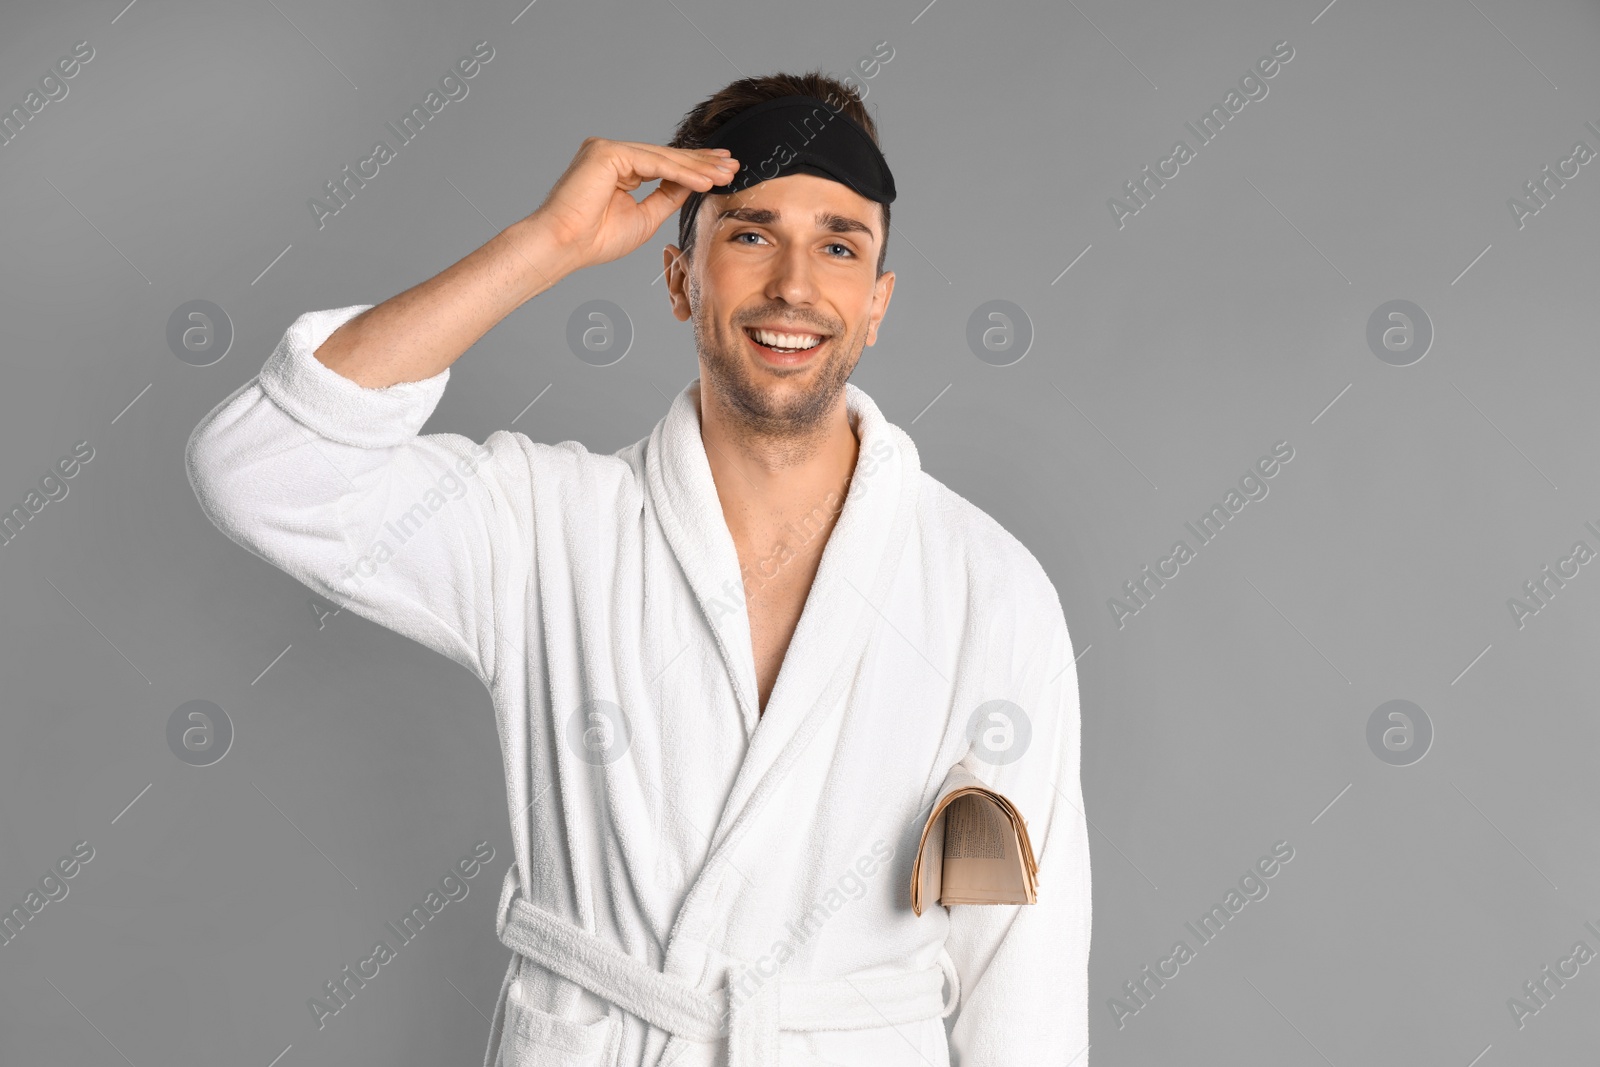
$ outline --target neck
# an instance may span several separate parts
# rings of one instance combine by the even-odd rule
[[[775,527],[812,513],[828,514],[830,528],[846,497],[859,452],[859,441],[851,425],[844,391],[822,419],[802,432],[775,434],[751,426],[715,394],[702,374],[697,400],[701,436],[730,533],[736,541],[761,540]]]

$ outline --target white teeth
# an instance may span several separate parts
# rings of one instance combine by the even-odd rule
[[[753,329],[748,332],[759,342],[770,347],[792,350],[802,350],[811,348],[819,344],[822,339],[819,335],[789,334],[760,329]]]

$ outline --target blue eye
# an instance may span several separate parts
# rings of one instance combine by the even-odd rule
[[[830,258],[855,258],[856,254],[850,247],[840,242],[833,242],[823,247],[830,249],[841,249],[844,255],[832,254]],[[765,238],[759,233],[752,231],[743,231],[730,235],[730,241],[737,242],[744,237],[756,238],[764,242]]]

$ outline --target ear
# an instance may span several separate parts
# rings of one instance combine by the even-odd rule
[[[689,266],[689,261],[677,246],[669,244],[663,248],[663,263],[669,300],[674,317],[680,321],[688,321],[692,314],[686,290],[687,270]]]
[[[886,271],[875,283],[871,313],[869,317],[865,345],[870,346],[875,345],[879,325],[887,310],[894,286],[895,276],[892,271]]]

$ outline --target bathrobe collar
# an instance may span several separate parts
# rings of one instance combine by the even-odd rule
[[[698,377],[680,392],[651,435],[645,463],[649,494],[665,535],[691,586],[733,682],[749,746],[712,844],[714,853],[771,769],[798,735],[809,737],[816,724],[807,719],[834,709],[815,706],[837,672],[851,670],[864,649],[851,646],[865,613],[877,616],[882,598],[874,596],[901,557],[920,481],[920,458],[908,434],[887,421],[873,400],[854,384],[846,383],[847,413],[860,445],[844,507],[827,544],[764,714],[759,714],[751,636],[737,552],[721,508],[701,434]]]

